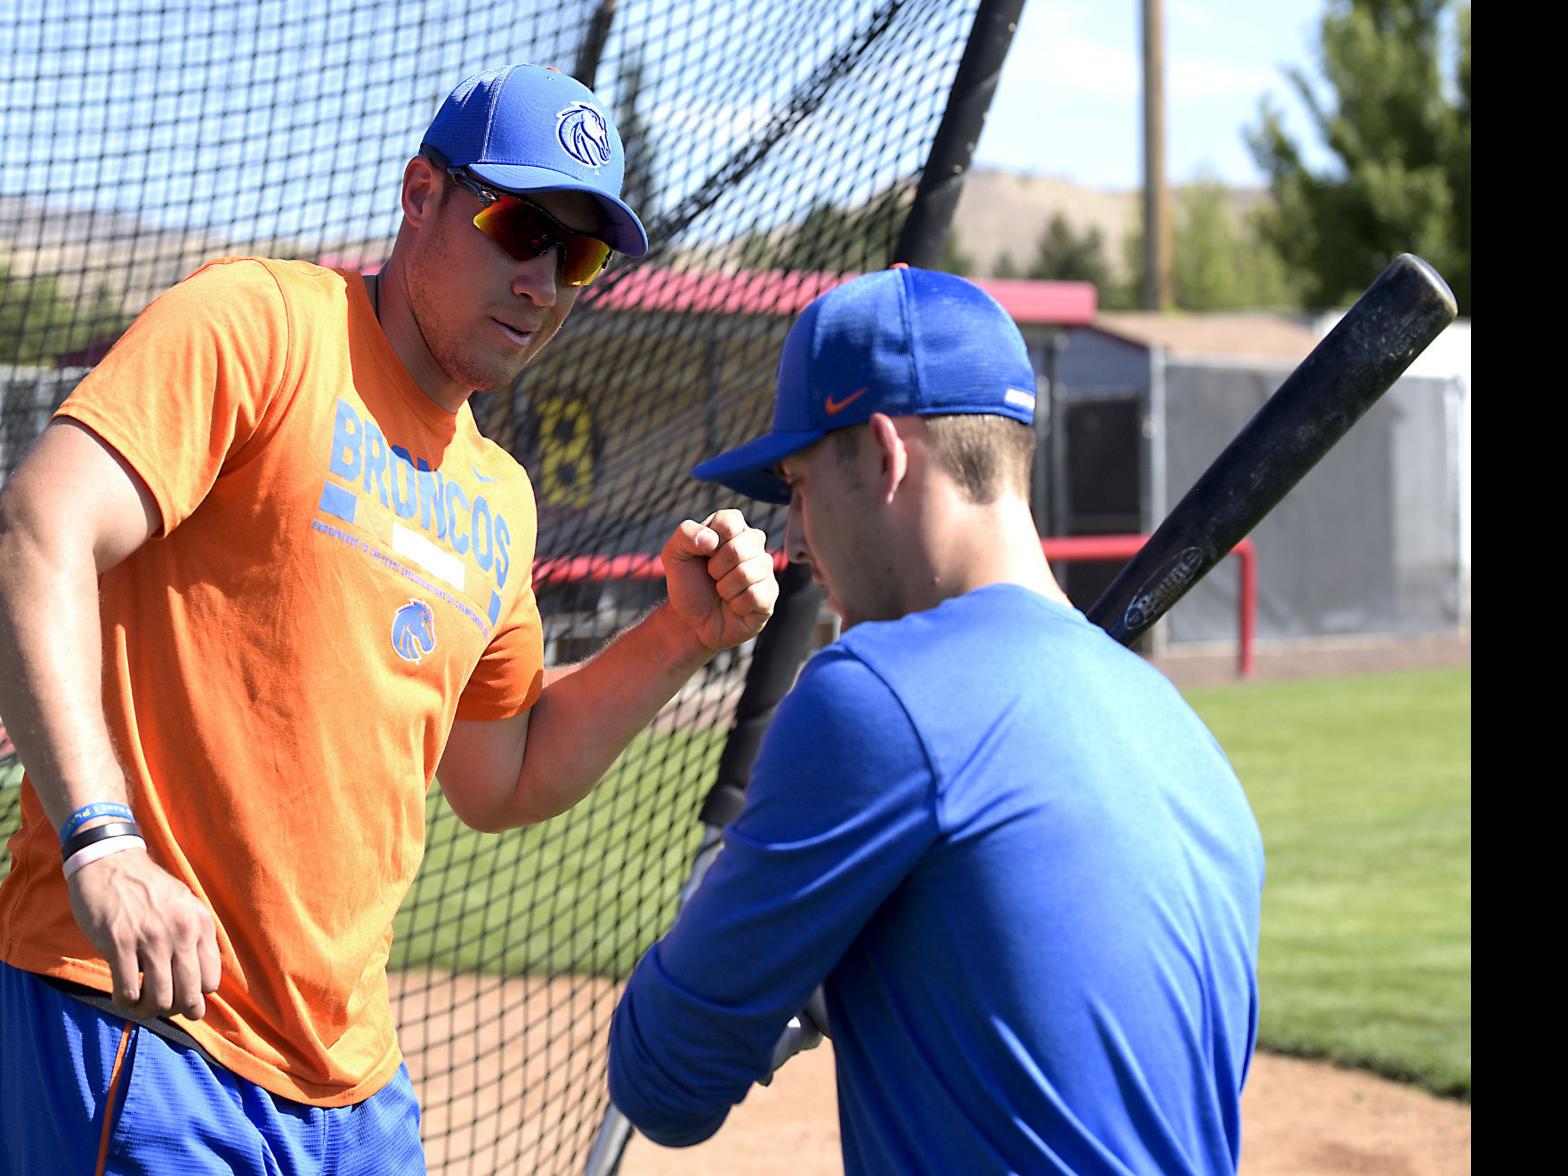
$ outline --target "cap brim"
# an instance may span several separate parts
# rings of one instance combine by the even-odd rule
[[[602,236],[616,251],[630,257],[641,257],[648,251],[648,240],[645,229],[631,208],[619,199],[563,172],[541,166],[495,165],[476,163],[466,169],[475,176],[501,189],[521,193],[533,191],[582,191],[595,198],[607,218]]]
[[[787,504],[790,499],[789,489],[773,470],[779,461],[813,444],[827,434],[822,431],[770,433],[702,463],[692,469],[692,475],[700,480],[718,483],[757,500],[777,504]]]

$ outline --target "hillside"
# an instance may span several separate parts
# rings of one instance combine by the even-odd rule
[[[113,288],[125,290],[125,309],[133,311],[206,259],[239,250],[281,256],[326,256],[333,264],[362,265],[385,254],[387,242],[353,241],[308,248],[286,241],[237,244],[207,233],[161,229],[127,214],[102,211],[88,212],[0,195],[0,264],[18,273],[60,274],[65,294],[78,296],[83,273],[105,276]],[[974,259],[977,274],[989,275],[1004,252],[1010,252],[1015,265],[1026,268],[1034,254],[1037,239],[1055,213],[1061,212],[1079,233],[1097,227],[1104,238],[1106,260],[1119,277],[1124,261],[1123,241],[1139,224],[1141,212],[1139,191],[1088,188],[1061,177],[1024,174],[981,168],[968,174],[952,221],[960,249]],[[1232,193],[1238,212],[1262,198],[1262,191],[1239,189]],[[702,251],[708,264],[733,260],[729,249],[706,244]]]
[[[1141,191],[1088,188],[1061,177],[1022,174],[989,169],[973,169],[967,177],[952,221],[960,249],[974,258],[979,275],[989,274],[1002,254],[1009,251],[1018,266],[1027,266],[1034,253],[1036,241],[1054,214],[1060,211],[1079,233],[1098,227],[1104,239],[1106,260],[1119,276],[1123,265],[1123,240],[1141,224]],[[1235,189],[1231,194],[1238,214],[1265,196],[1260,189]]]

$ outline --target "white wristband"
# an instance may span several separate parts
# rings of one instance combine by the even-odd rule
[[[146,843],[141,836],[120,836],[107,839],[88,846],[80,850],[63,863],[62,868],[63,877],[68,878],[88,864],[119,852],[135,849],[146,849]]]

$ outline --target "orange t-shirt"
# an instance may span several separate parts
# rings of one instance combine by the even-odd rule
[[[529,578],[537,525],[528,477],[508,454],[479,435],[468,407],[450,415],[424,396],[390,349],[358,276],[296,262],[231,259],[209,264],[157,300],[59,410],[110,444],[148,484],[162,519],[161,533],[101,578],[105,710],[151,857],[203,898],[215,915],[223,978],[203,1021],[177,1020],[222,1065],[273,1092],[317,1106],[345,1106],[376,1093],[401,1063],[385,979],[392,921],[424,853],[424,800],[454,719],[504,719],[532,706],[542,684],[542,633]],[[0,888],[0,958],[15,967],[110,990],[110,973],[71,917],[56,835],[24,781],[21,827],[9,843],[14,867]]]

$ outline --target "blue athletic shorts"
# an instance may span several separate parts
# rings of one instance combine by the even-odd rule
[[[280,1176],[419,1176],[427,1171],[419,1136],[419,1109],[405,1066],[387,1086],[365,1102],[341,1108],[317,1108],[275,1095],[139,1025],[114,1017],[61,991],[33,975],[0,963],[0,1176],[113,1173],[200,1176],[235,1173]]]

